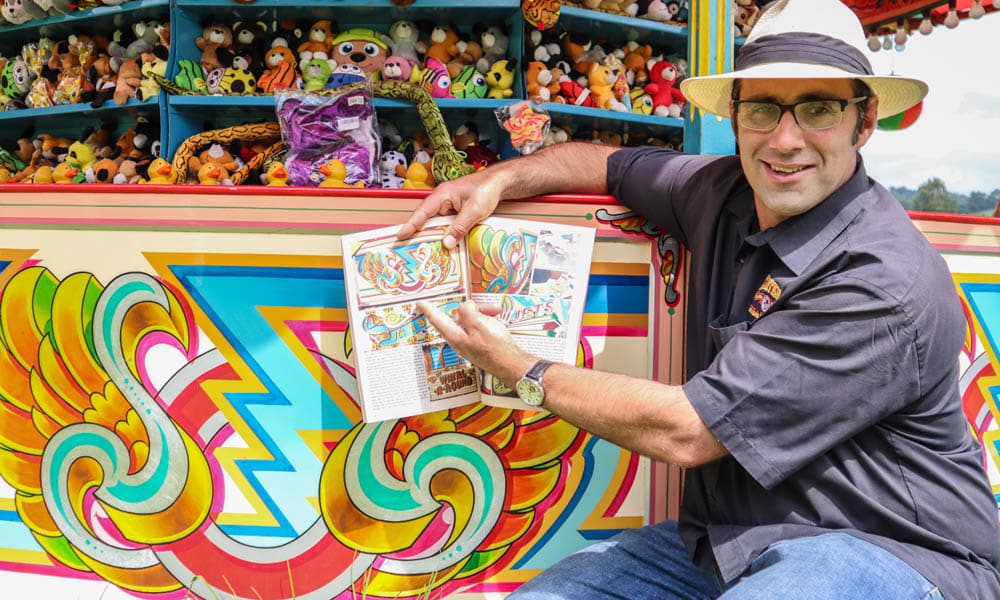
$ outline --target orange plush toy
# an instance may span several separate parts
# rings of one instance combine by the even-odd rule
[[[296,71],[297,62],[294,54],[287,46],[274,46],[266,53],[264,61],[266,69],[257,80],[257,87],[262,93],[271,94],[280,89],[291,89],[297,87],[298,75]]]
[[[327,20],[320,20],[313,24],[307,34],[307,40],[298,46],[297,50],[300,62],[304,63],[314,58],[319,58],[325,60],[329,58],[332,44],[335,37],[331,21]]]
[[[531,61],[527,65],[525,77],[528,99],[537,102],[543,102],[552,101],[555,96],[559,94],[560,88],[558,81],[556,81],[553,72],[546,67],[545,63],[538,61]]]

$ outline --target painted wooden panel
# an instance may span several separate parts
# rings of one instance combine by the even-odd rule
[[[666,511],[667,479],[652,477],[648,462],[545,414],[473,406],[392,422],[361,424],[347,324],[339,234],[403,221],[416,202],[412,194],[349,195],[183,192],[176,187],[78,192],[52,187],[44,193],[4,193],[0,209],[0,585],[22,597],[44,588],[46,598],[341,598],[486,597],[503,594],[565,554]],[[677,346],[651,343],[650,331],[670,331],[680,343],[679,249],[605,198],[554,197],[551,201],[510,203],[502,211],[505,216],[580,224],[596,228],[598,235],[578,360],[581,365],[647,377],[677,378],[681,367]]]

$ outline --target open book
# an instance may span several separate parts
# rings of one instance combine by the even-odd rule
[[[343,236],[344,271],[351,331],[363,417],[366,422],[399,418],[479,402],[513,408],[530,408],[518,399],[516,393],[489,374],[482,372],[450,348],[414,305],[419,299],[433,302],[451,316],[464,299],[500,306],[500,319],[506,323],[517,344],[534,355],[557,362],[573,364],[576,360],[594,242],[594,230],[589,228],[492,217],[479,224],[451,251],[445,249],[441,240],[453,217],[436,217],[410,239],[401,242],[396,239],[397,226]]]

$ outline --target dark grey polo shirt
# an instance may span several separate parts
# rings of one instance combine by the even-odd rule
[[[724,581],[735,579],[772,542],[835,530],[850,533],[885,548],[913,566],[951,598],[1000,598],[1000,539],[997,506],[981,464],[981,448],[970,434],[958,394],[959,356],[966,325],[948,267],[885,189],[868,178],[860,160],[853,178],[813,210],[757,233],[752,194],[736,157],[690,156],[649,148],[616,151],[608,161],[608,189],[624,203],[677,237],[689,251],[685,393],[701,417],[731,455],[687,472],[680,517],[680,532],[696,563],[716,566]]]

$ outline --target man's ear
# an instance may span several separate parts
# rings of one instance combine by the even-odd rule
[[[877,96],[871,96],[868,100],[866,113],[857,140],[854,145],[859,149],[866,143],[873,133],[877,125],[877,116],[879,100]]]

